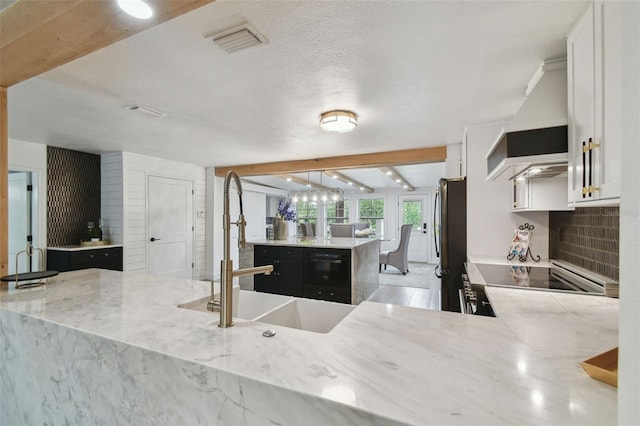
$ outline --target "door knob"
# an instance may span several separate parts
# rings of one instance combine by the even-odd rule
[[[151,237],[150,240],[151,242],[158,241],[161,239],[159,238]]]

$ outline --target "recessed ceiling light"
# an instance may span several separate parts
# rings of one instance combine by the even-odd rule
[[[118,4],[120,8],[128,14],[134,17],[141,19],[149,19],[153,15],[153,11],[147,3],[142,0],[118,0]]]
[[[396,183],[401,183],[401,179],[396,179]]]
[[[320,119],[320,128],[325,131],[330,131],[343,133],[352,131],[357,125],[357,117],[355,113],[349,111],[337,110],[329,111],[321,114]]]
[[[386,174],[390,176],[392,175],[392,172],[391,171],[387,171]]]
[[[533,168],[529,170],[529,174],[537,174],[541,172],[543,170],[540,168]]]
[[[287,178],[286,179],[287,182],[291,182],[293,180],[289,177]]]

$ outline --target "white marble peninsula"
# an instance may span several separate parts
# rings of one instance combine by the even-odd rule
[[[178,308],[178,304],[207,296],[210,283],[106,270],[90,269],[63,273],[38,288],[18,290],[0,286],[0,322],[2,342],[0,356],[0,424],[244,425],[552,425],[616,424],[615,389],[579,373],[577,362],[615,342],[617,307],[613,299],[570,296],[571,307],[597,316],[589,324],[592,333],[610,335],[610,340],[584,346],[579,342],[555,347],[551,357],[534,342],[548,341],[551,346],[560,324],[565,336],[586,336],[584,316],[566,315],[558,321],[551,320],[559,308],[553,295],[539,295],[534,306],[524,313],[522,325],[529,323],[534,311],[548,316],[534,327],[514,328],[507,313],[519,310],[526,294],[515,290],[492,293],[503,319],[481,317],[368,302],[362,302],[330,332],[323,334],[239,319],[233,328],[217,328],[218,314]],[[268,338],[261,335],[266,328],[276,329],[276,336]],[[571,378],[557,372],[571,364]]]
[[[254,246],[289,247],[307,249],[334,249],[351,250],[351,304],[358,304],[366,300],[378,289],[379,279],[379,264],[380,240],[373,238],[341,238],[335,237],[331,238],[319,237],[297,237],[293,236],[283,240],[269,240],[265,239],[248,241],[244,250],[240,250],[239,268],[254,267]],[[244,276],[239,279],[240,288],[244,290],[254,290],[254,276]],[[300,258],[300,262],[304,262],[304,258]]]

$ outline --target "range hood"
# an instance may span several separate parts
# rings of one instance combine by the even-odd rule
[[[529,177],[553,177],[566,174],[568,161],[567,90],[566,58],[543,61],[527,88],[524,100],[514,117],[501,131],[486,156],[487,164],[487,180],[503,180],[516,178],[520,176]]]

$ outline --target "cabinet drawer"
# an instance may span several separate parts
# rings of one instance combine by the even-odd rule
[[[70,263],[71,267],[81,266],[94,267],[102,267],[102,265],[111,265],[118,262],[122,257],[120,248],[110,248],[106,249],[101,249],[85,250],[71,253]]]
[[[114,248],[95,249],[72,251],[66,251],[50,249],[47,250],[47,269],[56,270],[62,272],[92,268],[97,268],[123,271],[123,251],[122,247],[112,247]]]
[[[263,257],[286,258],[302,258],[303,252],[303,248],[299,247],[273,246],[256,245],[254,248],[254,257]]]
[[[342,288],[308,285],[304,285],[304,297],[306,298],[322,300],[350,304],[351,302],[351,292],[350,288]]]

